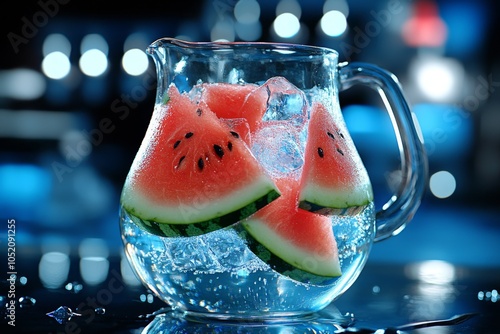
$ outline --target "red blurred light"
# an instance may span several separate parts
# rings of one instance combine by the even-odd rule
[[[443,45],[447,36],[447,29],[446,25],[439,15],[438,9],[435,2],[428,0],[416,1],[413,10],[413,14],[404,24],[402,32],[402,37],[407,44],[414,47],[437,47]]]

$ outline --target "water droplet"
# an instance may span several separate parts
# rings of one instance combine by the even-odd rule
[[[21,276],[23,277],[20,277],[19,281],[21,285],[26,285],[28,281],[28,280],[25,276]]]
[[[61,306],[54,311],[47,313],[46,315],[55,319],[59,324],[63,324],[69,321],[70,321],[73,316],[81,316],[81,314],[75,313],[69,307],[65,306]]]
[[[355,318],[355,317],[354,313],[350,312],[346,312],[344,316],[347,318],[349,318],[351,322],[354,322]]]
[[[0,296],[0,309],[2,308],[6,308],[8,305],[8,300],[6,296]]]
[[[28,296],[24,296],[19,298],[19,304],[21,308],[31,307],[31,306],[35,305],[36,301],[36,299]]]
[[[100,307],[96,307],[98,308],[94,308],[96,309],[94,310],[96,315],[104,315],[105,313],[105,308]]]
[[[81,283],[74,281],[76,282],[71,282],[66,284],[65,287],[65,289],[74,293],[78,293],[83,289],[83,285]]]

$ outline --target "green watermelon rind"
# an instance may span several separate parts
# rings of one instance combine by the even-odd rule
[[[303,209],[312,212],[327,215],[350,215],[358,213],[365,207],[373,201],[373,191],[370,183],[366,181],[363,185],[354,189],[342,191],[338,189],[333,190],[313,183],[309,183],[301,189],[298,206]]]
[[[233,227],[242,239],[245,240],[250,250],[261,260],[265,263],[273,270],[280,274],[288,277],[293,280],[306,284],[312,284],[322,286],[331,285],[340,276],[320,276],[301,269],[297,268],[284,260],[277,255],[273,253],[250,234],[244,225],[246,223],[242,223],[236,225]]]
[[[152,234],[167,237],[191,237],[206,234],[219,229],[225,228],[247,218],[280,196],[281,195],[273,189],[267,193],[241,208],[235,210],[224,215],[199,222],[183,224],[176,224],[161,222],[151,219],[143,219],[137,216],[135,209],[124,206],[122,207],[128,214],[132,221],[139,227]]]
[[[332,261],[331,257],[324,260],[316,258],[313,254],[309,254],[291,246],[286,240],[281,238],[270,230],[266,225],[258,219],[250,217],[241,223],[250,236],[254,239],[256,243],[261,245],[272,254],[283,261],[277,266],[281,268],[280,273],[297,276],[304,277],[303,273],[307,273],[316,277],[327,277],[332,278],[340,276],[342,273],[338,261]],[[253,251],[269,265],[271,258],[267,255],[262,256],[263,252],[258,247]],[[284,263],[286,263],[285,269],[282,268]],[[297,277],[291,277],[298,280]]]

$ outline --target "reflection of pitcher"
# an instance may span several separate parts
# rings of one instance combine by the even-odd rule
[[[263,318],[303,314],[322,309],[346,290],[361,272],[373,242],[389,237],[404,226],[416,212],[424,187],[426,161],[412,116],[394,76],[371,64],[338,64],[338,53],[329,49],[297,45],[258,43],[193,43],[172,39],[159,39],[148,48],[157,68],[158,84],[155,107],[149,127],[125,182],[121,199],[121,230],[127,256],[132,266],[144,284],[173,308],[198,316],[228,318]],[[380,211],[375,212],[370,181],[342,118],[337,93],[355,84],[364,84],[380,91],[394,125],[402,158],[402,182],[397,192]]]

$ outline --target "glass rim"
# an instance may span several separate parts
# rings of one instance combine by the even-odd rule
[[[337,58],[340,54],[335,50],[330,48],[296,43],[276,42],[249,42],[239,41],[235,42],[225,41],[189,41],[176,38],[166,37],[165,37],[154,40],[148,47],[148,53],[165,45],[170,45],[178,47],[182,49],[191,50],[219,51],[242,50],[248,50],[252,49],[257,50],[261,50],[286,54],[292,54],[296,52],[301,52],[305,54],[324,56],[330,54],[334,54]]]

